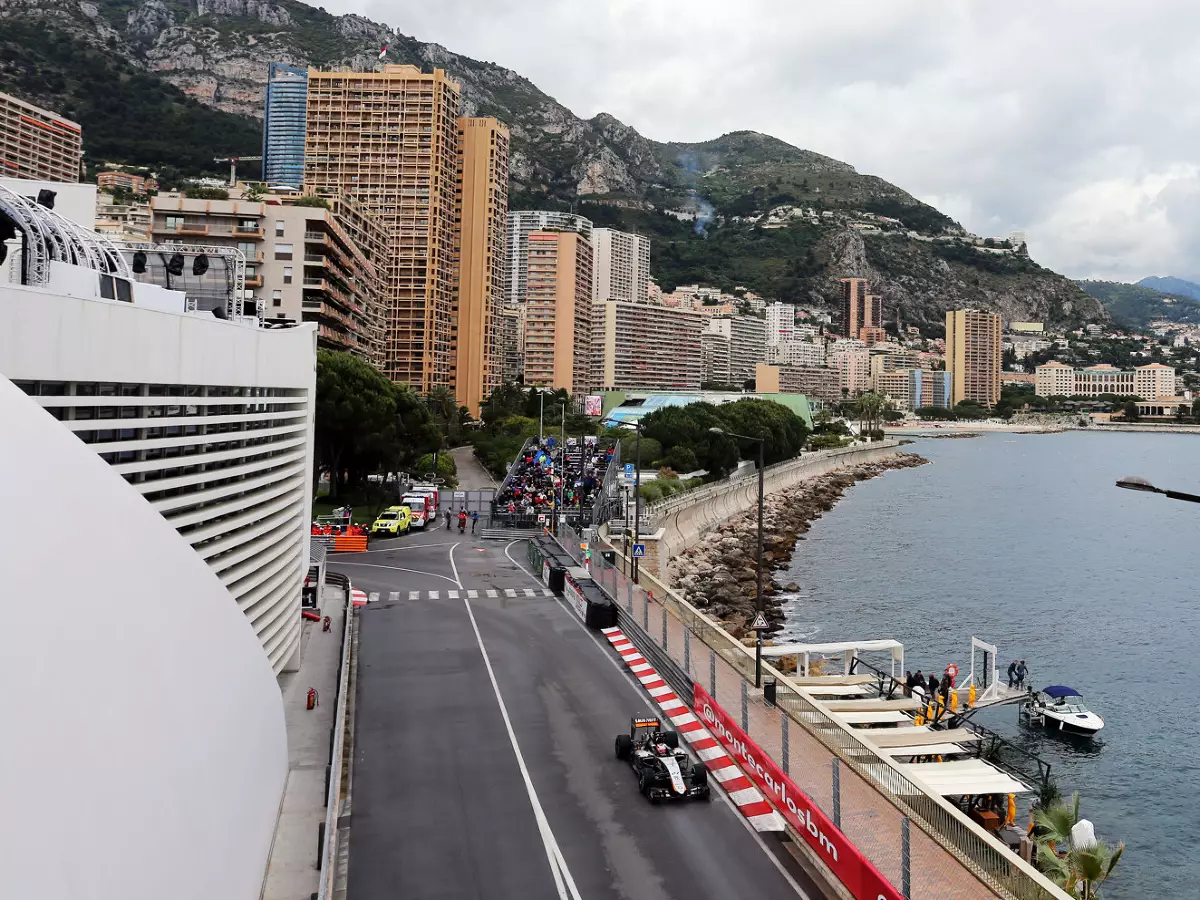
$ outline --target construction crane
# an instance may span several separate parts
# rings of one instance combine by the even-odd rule
[[[214,158],[214,163],[230,163],[230,170],[229,187],[235,187],[237,183],[237,165],[240,160],[253,161],[262,161],[263,157],[259,156],[238,156],[223,158]]]

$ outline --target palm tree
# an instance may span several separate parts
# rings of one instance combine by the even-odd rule
[[[1099,840],[1086,846],[1072,847],[1072,832],[1079,821],[1079,793],[1074,793],[1070,805],[1059,803],[1034,811],[1034,818],[1038,866],[1050,879],[1073,895],[1077,894],[1084,900],[1095,900],[1101,885],[1111,876],[1123,853],[1124,843],[1114,846]],[[1067,852],[1060,856],[1056,851],[1061,846],[1068,847]]]
[[[879,430],[883,412],[887,405],[886,397],[874,392],[866,392],[859,397],[857,403],[857,410],[860,423],[860,432],[870,432]]]
[[[426,403],[431,415],[440,425],[447,436],[453,440],[457,431],[459,419],[457,402],[453,392],[448,386],[442,385],[433,388],[426,397]]]

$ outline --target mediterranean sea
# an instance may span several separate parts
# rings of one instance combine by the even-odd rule
[[[1062,794],[1081,793],[1081,816],[1092,820],[1100,838],[1127,843],[1126,853],[1102,895],[1110,900],[1200,896],[1200,855],[1195,842],[1200,816],[1200,602],[1196,591],[1200,558],[1200,505],[1114,487],[1121,476],[1139,475],[1158,486],[1200,495],[1200,436],[1071,432],[1057,435],[990,434],[970,439],[919,439],[909,448],[930,459],[931,465],[895,471],[855,486],[801,539],[789,568],[775,574],[778,583],[798,582],[801,592],[787,604],[787,630],[778,638],[829,641],[892,637],[905,644],[907,669],[941,672],[952,661],[967,675],[972,634],[999,647],[1001,678],[1010,660],[1025,658],[1034,688],[1061,683],[1077,688],[1106,724],[1091,744],[1065,741],[1019,725],[1015,706],[980,712],[978,720],[1047,760]]]

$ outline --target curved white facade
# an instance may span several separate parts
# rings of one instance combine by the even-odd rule
[[[0,497],[8,514],[0,520],[0,553],[4,583],[0,596],[0,682],[4,690],[5,737],[0,743],[0,792],[6,813],[0,823],[0,897],[46,900],[256,900],[259,896],[286,775],[287,751],[281,696],[257,636],[217,575],[117,471],[6,378],[0,378]],[[90,349],[66,339],[62,356],[51,359],[65,378],[86,380]],[[109,377],[120,381],[125,370],[145,371],[147,350],[139,360],[121,359]],[[7,316],[0,323],[5,362],[14,360]],[[187,339],[170,347],[187,367]]]
[[[312,325],[274,331],[199,315],[64,293],[64,289],[35,288],[0,283],[0,374],[8,378],[104,460],[172,524],[219,578],[250,622],[275,673],[296,664],[299,643],[301,587],[307,569],[315,380],[315,332]],[[96,277],[90,269],[62,270],[64,277]]]

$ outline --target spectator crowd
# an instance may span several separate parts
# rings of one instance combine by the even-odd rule
[[[588,438],[581,444],[578,439],[569,439],[565,449],[553,437],[532,443],[523,450],[495,498],[495,512],[499,518],[536,515],[556,509],[561,501],[563,508],[586,510],[592,507],[602,486],[605,472],[614,452],[613,447],[602,448],[596,438]],[[565,454],[565,478],[563,464]]]

